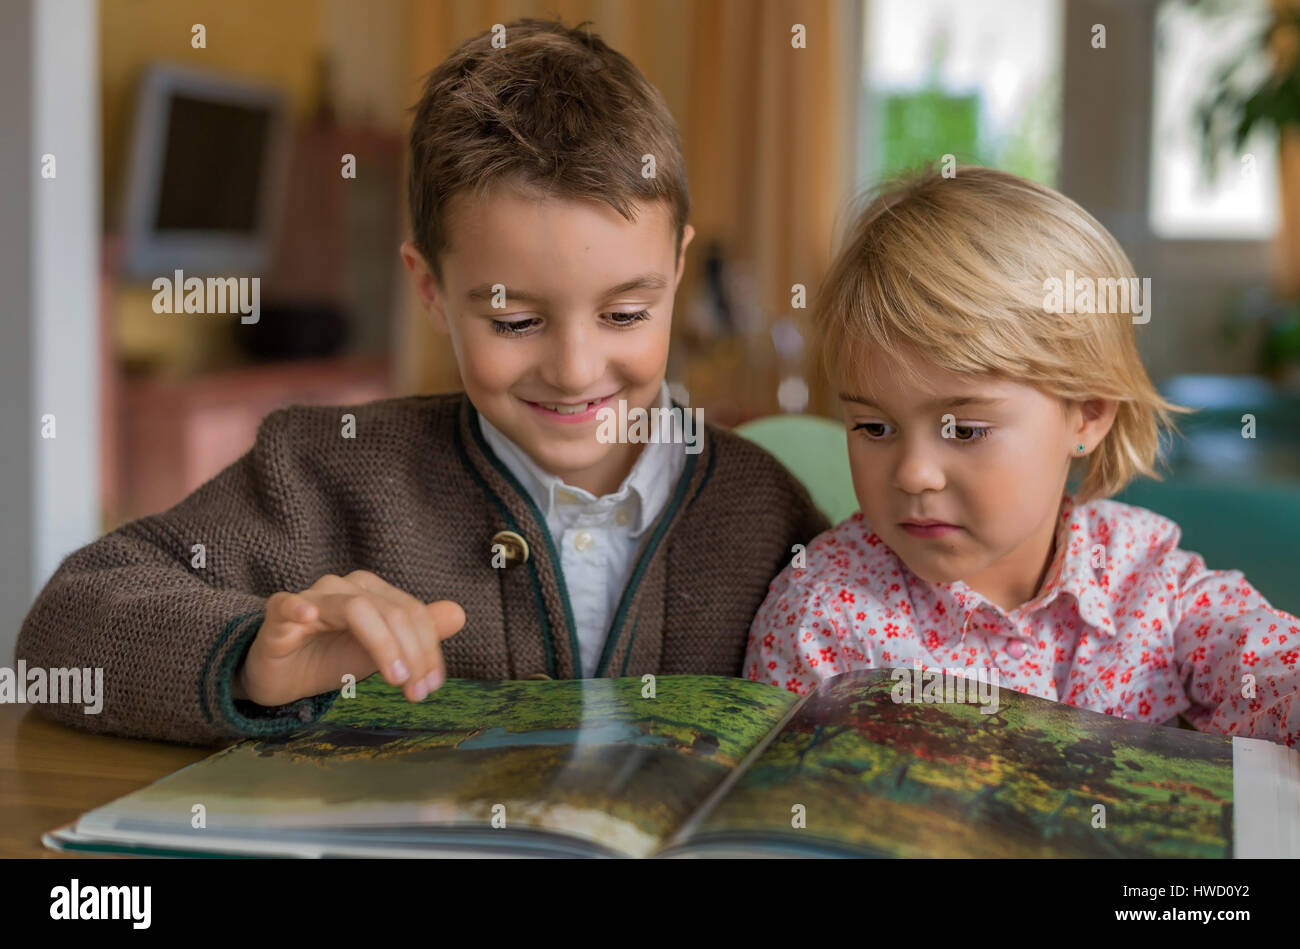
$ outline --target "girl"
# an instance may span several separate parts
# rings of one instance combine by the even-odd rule
[[[842,403],[859,512],[814,540],[802,561],[778,575],[751,627],[745,675],[805,694],[822,679],[853,669],[885,666],[986,669],[1016,690],[1134,720],[1163,723],[1182,713],[1198,728],[1295,744],[1300,732],[1296,693],[1300,680],[1300,620],[1273,608],[1237,571],[1208,570],[1201,555],[1178,549],[1179,527],[1151,511],[1107,500],[1138,475],[1152,476],[1161,431],[1182,408],[1160,398],[1140,362],[1133,327],[1149,305],[1122,249],[1108,232],[1077,204],[1048,188],[1000,171],[966,166],[952,179],[930,172],[879,194],[860,214],[819,295],[814,314],[822,360]],[[1073,468],[1082,468],[1082,487],[1072,494],[1065,489]],[[1061,287],[1076,295],[1062,308]]]

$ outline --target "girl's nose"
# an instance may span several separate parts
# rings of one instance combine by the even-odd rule
[[[919,494],[925,491],[940,491],[945,486],[946,480],[941,466],[933,451],[924,446],[912,444],[900,447],[901,456],[897,459],[894,475],[895,487],[906,494]]]

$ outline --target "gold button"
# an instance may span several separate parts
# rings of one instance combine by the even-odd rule
[[[578,497],[573,493],[563,489],[561,489],[556,492],[557,499],[560,503],[569,504],[574,504],[578,502]]]
[[[631,521],[631,515],[629,511],[626,507],[620,507],[615,514],[615,521],[620,526],[627,526]]]
[[[503,552],[508,565],[516,565],[525,563],[529,557],[529,550],[528,545],[524,538],[516,532],[506,530],[495,533],[492,539],[492,553],[496,555],[498,545],[504,548]]]
[[[525,676],[524,679],[529,680],[551,680],[551,677],[545,673],[537,672]]]
[[[575,536],[574,543],[575,548],[580,551],[584,551],[590,548],[594,541],[592,535],[586,531],[582,531]]]

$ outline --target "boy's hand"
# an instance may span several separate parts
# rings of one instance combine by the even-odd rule
[[[392,586],[372,572],[358,570],[343,577],[327,574],[299,593],[278,592],[267,599],[266,616],[233,683],[234,695],[270,707],[341,688],[343,675],[350,673],[359,682],[379,670],[388,683],[402,686],[408,700],[419,701],[445,681],[445,666],[439,643],[458,632],[467,620],[462,607],[448,599],[427,604]]]

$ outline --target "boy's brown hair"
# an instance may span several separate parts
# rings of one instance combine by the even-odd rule
[[[452,197],[467,190],[477,197],[499,184],[522,185],[546,197],[599,200],[632,221],[634,203],[667,201],[675,230],[675,250],[678,254],[690,206],[684,161],[675,122],[661,95],[629,60],[581,25],[571,29],[557,21],[523,18],[505,25],[505,47],[493,47],[493,30],[466,41],[429,74],[411,126],[408,188],[413,242],[440,282],[439,256],[448,245],[447,208]],[[654,157],[655,175],[643,176],[645,155]]]

